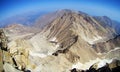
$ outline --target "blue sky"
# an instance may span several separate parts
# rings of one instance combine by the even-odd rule
[[[36,10],[45,11],[55,11],[61,9],[70,9],[74,10],[81,11],[85,12],[91,15],[104,16],[106,15],[107,16],[111,18],[120,22],[120,1],[118,0],[0,0],[0,20],[2,20],[9,17],[19,14],[20,14],[31,11],[38,11]]]

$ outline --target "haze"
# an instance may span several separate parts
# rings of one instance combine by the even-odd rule
[[[120,20],[120,13],[119,15],[120,11],[119,6],[120,4],[118,0],[0,0],[0,7],[1,5],[0,9],[1,13],[0,14],[0,21],[12,16],[19,14],[20,14],[31,11],[45,11],[49,12],[54,11],[61,9],[70,9],[74,10],[81,11],[85,12],[91,15],[103,16],[107,16],[114,20],[120,21],[119,18]]]

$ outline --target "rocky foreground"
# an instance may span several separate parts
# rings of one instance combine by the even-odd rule
[[[87,14],[82,12],[78,12],[70,10],[60,10],[50,14],[44,15],[46,16],[41,17],[41,20],[37,19],[38,23],[35,23],[35,25],[31,27],[27,27],[23,25],[19,24],[13,24],[4,28],[0,30],[0,72],[52,72],[119,72],[120,70],[120,37],[119,32],[120,26],[118,26],[114,25],[115,22],[105,16],[101,17],[93,17]],[[42,25],[42,29],[38,27],[40,27],[42,23],[45,23],[43,28],[43,26]]]

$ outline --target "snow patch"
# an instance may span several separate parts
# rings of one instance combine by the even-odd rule
[[[72,65],[72,69],[75,68],[83,70],[86,70],[90,68],[93,64],[97,63],[97,68],[100,68],[106,65],[106,63],[111,63],[113,59],[109,60],[105,59],[102,60],[98,58],[94,60],[90,60],[89,62],[84,63],[84,64],[79,62],[75,64]]]
[[[91,66],[100,60],[98,57],[97,59],[93,60],[89,60],[89,62],[84,63],[84,64],[79,62],[77,63],[72,65],[72,69],[75,68],[85,70],[90,68],[90,66]]]
[[[14,32],[14,30],[9,30],[10,32]]]
[[[91,39],[88,39],[88,43],[91,44],[93,44],[99,40],[103,39],[102,38],[101,36],[95,36],[97,37],[93,37],[93,39],[89,40]]]
[[[32,56],[39,57],[43,58],[49,56],[47,54],[39,53],[30,51],[29,54]]]
[[[58,45],[57,43],[55,47],[57,48],[60,47],[59,43]]]
[[[120,48],[120,47],[117,47],[113,49],[108,52],[109,53],[113,51],[119,50]]]
[[[49,40],[50,41],[55,41],[56,43],[57,39],[58,38],[54,37]]]
[[[102,39],[102,37],[100,36],[96,36],[98,37],[92,37],[94,38],[93,41],[96,41]]]
[[[98,68],[100,68],[106,65],[106,63],[111,63],[112,61],[113,60],[102,59],[104,60],[100,60],[98,64]]]
[[[101,38],[103,37],[96,35],[98,36],[94,36],[93,39],[88,38],[84,36],[83,35],[83,39],[89,43],[89,44],[93,44],[98,41],[104,38]]]
[[[72,65],[72,69],[75,68],[79,69],[80,68],[84,65],[83,64],[79,62],[77,63]]]

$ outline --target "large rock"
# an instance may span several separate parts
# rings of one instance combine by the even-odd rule
[[[0,50],[0,72],[4,71],[3,70],[3,54],[1,48]]]
[[[4,58],[5,60],[4,56],[5,58],[4,54],[4,51],[7,51],[7,39],[4,33],[3,29],[0,29],[0,72],[3,72],[4,69],[3,68]]]
[[[11,64],[7,63],[5,63],[3,67],[4,67],[4,71],[7,72],[22,72],[24,71],[20,71],[14,68]]]

